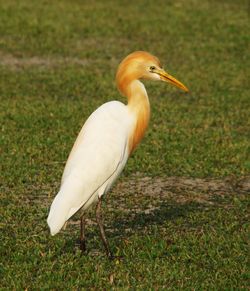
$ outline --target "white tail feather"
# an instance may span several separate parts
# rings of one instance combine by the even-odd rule
[[[68,218],[68,214],[70,210],[69,202],[68,204],[66,200],[65,202],[65,197],[66,196],[62,195],[62,190],[60,190],[58,194],[56,196],[51,206],[49,214],[47,220],[48,225],[50,229],[50,232],[52,236],[58,233],[64,225]]]

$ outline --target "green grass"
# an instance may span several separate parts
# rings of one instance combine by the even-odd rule
[[[170,290],[230,290],[247,289],[247,210],[248,202],[246,190],[239,188],[237,183],[249,173],[250,163],[248,158],[249,152],[249,26],[246,1],[201,1],[195,0],[179,1],[138,1],[134,3],[126,1],[10,1],[0,1],[0,108],[1,130],[0,142],[1,164],[1,208],[0,215],[1,239],[0,289],[57,289],[70,290],[79,288],[106,289],[115,288],[151,290],[166,288]],[[117,92],[114,79],[116,69],[121,59],[134,50],[147,50],[159,57],[166,70],[190,88],[190,94],[185,94],[165,84],[146,82],[152,108],[151,124],[143,142],[131,158],[117,185],[107,198],[105,206],[107,233],[114,251],[123,257],[122,261],[109,262],[104,255],[95,224],[88,226],[88,256],[81,256],[75,245],[78,234],[78,225],[72,224],[56,237],[50,237],[46,225],[48,208],[58,188],[65,161],[79,130],[90,113],[104,102],[115,99],[126,102]],[[229,181],[234,187],[217,192],[211,189],[163,188],[159,192],[159,176],[163,181],[174,176]],[[153,195],[144,195],[151,184],[141,190],[137,186],[147,177],[152,177]]]

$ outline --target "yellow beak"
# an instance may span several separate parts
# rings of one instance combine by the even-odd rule
[[[189,91],[187,87],[179,81],[169,74],[162,69],[163,70],[158,70],[154,72],[157,73],[163,81],[170,83],[179,88],[185,91],[186,92],[188,92]]]

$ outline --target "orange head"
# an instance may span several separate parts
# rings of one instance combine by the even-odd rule
[[[147,52],[141,51],[137,51],[128,55],[120,64],[117,71],[116,77],[117,85],[122,94],[126,95],[126,89],[129,84],[130,83],[135,80],[141,79],[160,80],[170,83],[178,87],[187,92],[188,91],[187,87],[163,70],[160,63],[159,59]]]

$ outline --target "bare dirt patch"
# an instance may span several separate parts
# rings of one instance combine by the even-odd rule
[[[180,177],[144,177],[139,174],[123,180],[118,181],[111,191],[105,198],[104,208],[105,216],[109,221],[116,221],[116,217],[120,217],[125,221],[132,220],[141,215],[155,219],[160,212],[168,213],[171,213],[171,209],[177,205],[181,208],[193,205],[197,208],[202,208],[218,206],[223,207],[232,207],[227,203],[221,202],[225,196],[231,197],[250,193],[250,176],[238,178],[232,177],[228,177],[224,179],[207,179]],[[38,205],[43,208],[49,209],[51,202],[59,187],[59,183],[55,185],[48,185],[47,187],[33,186],[28,189],[27,203]],[[92,207],[86,221],[88,225],[95,224],[94,213],[94,207]],[[78,214],[67,223],[70,225],[78,224]]]
[[[131,179],[120,183],[116,186],[117,190],[121,188],[126,188],[130,190],[135,189],[139,192],[143,192],[145,195],[166,194],[166,192],[175,192],[179,193],[180,191],[189,192],[197,192],[226,195],[235,192],[246,192],[250,191],[250,176],[247,176],[239,178],[231,177],[227,177],[224,179],[214,179],[210,178],[204,179],[199,178],[177,177],[144,177],[134,175]]]
[[[178,203],[187,203],[185,202],[190,201],[201,203],[212,203],[212,198],[215,196],[221,196],[246,193],[250,192],[250,176],[240,178],[228,177],[224,179],[205,179],[181,177],[143,177],[139,176],[134,176],[130,179],[123,182],[118,183],[114,188],[111,195],[115,195],[118,200],[128,196],[134,196],[138,198],[142,196],[146,199],[146,197],[151,197],[147,199],[152,201],[162,199],[173,199]],[[121,205],[120,200],[118,205]]]
[[[68,65],[75,65],[84,66],[88,65],[91,61],[86,59],[73,58],[67,57],[66,58],[60,57],[53,57],[43,58],[36,56],[28,58],[29,57],[16,57],[10,54],[7,54],[0,51],[0,65],[12,70],[16,70],[24,68],[35,67],[47,68],[51,68]]]

